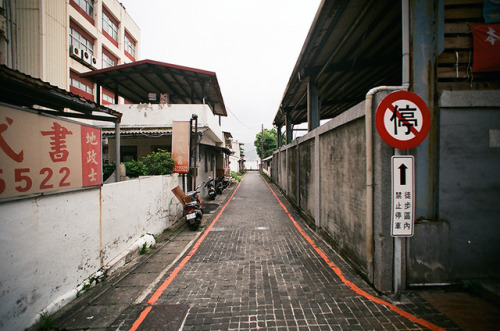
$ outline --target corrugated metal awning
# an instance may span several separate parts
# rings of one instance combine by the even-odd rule
[[[172,134],[172,128],[140,128],[120,127],[120,134],[122,137],[127,136],[153,136],[151,137],[167,136]],[[114,128],[102,128],[102,132],[103,136],[114,136],[115,132]]]
[[[402,53],[401,2],[389,0],[334,0],[322,2],[315,18],[284,93],[280,106],[273,123],[278,126],[284,126],[287,112],[293,125],[307,122],[307,91],[309,82],[317,86],[320,100],[320,119],[332,118],[364,100],[366,94],[371,88],[382,85],[402,85]]]
[[[49,108],[51,109],[37,109],[37,111],[51,114],[57,116],[90,119],[113,122],[120,122],[122,115],[121,113],[106,107],[102,106],[55,86],[41,80],[9,68],[4,65],[0,65],[0,101],[14,105],[32,108],[36,105]],[[71,109],[73,112],[64,112],[66,108]]]
[[[171,103],[186,104],[208,104],[212,109],[215,115],[228,116],[215,72],[197,69],[151,60],[144,60],[88,72],[81,75],[108,90],[114,92],[135,104],[150,102],[148,93],[167,93]]]

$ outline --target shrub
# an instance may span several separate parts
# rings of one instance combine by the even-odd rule
[[[241,182],[241,181],[242,177],[241,179],[242,174],[240,173],[236,173],[238,172],[231,171],[231,174],[232,178],[233,178],[239,182]]]
[[[126,176],[133,178],[134,177],[138,177],[146,174],[146,168],[143,162],[135,160],[130,161],[124,162],[126,169]]]
[[[146,175],[161,175],[172,174],[174,166],[174,161],[170,153],[164,150],[159,149],[157,152],[153,152],[149,155],[144,158],[143,161],[146,171]]]

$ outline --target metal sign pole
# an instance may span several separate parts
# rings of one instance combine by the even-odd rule
[[[396,299],[400,298],[401,287],[402,281],[402,245],[403,237],[395,236],[394,239],[394,292]],[[394,155],[403,155],[403,150],[399,149],[395,149]]]

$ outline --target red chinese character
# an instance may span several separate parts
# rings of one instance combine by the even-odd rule
[[[15,153],[2,136],[2,133],[7,130],[9,125],[13,124],[13,122],[12,118],[6,117],[7,124],[0,124],[0,146],[3,151],[13,160],[19,163],[23,161],[23,153],[22,149],[19,153]]]
[[[54,122],[52,127],[53,131],[41,131],[43,136],[51,136],[51,151],[49,154],[53,162],[65,162],[70,153],[66,149],[66,135],[70,135],[73,133],[67,129],[56,122]]]

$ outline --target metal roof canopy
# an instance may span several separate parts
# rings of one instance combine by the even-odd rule
[[[102,87],[119,95],[131,102],[136,104],[149,102],[148,93],[167,93],[171,103],[190,104],[206,104],[211,105],[214,115],[227,116],[226,110],[215,72],[207,71],[150,60],[143,60],[129,63],[81,74],[84,77],[96,83]]]
[[[51,109],[41,109],[37,108],[36,111],[64,117],[91,119],[119,123],[122,115],[121,113],[106,107],[98,105],[74,94],[38,79],[9,68],[4,65],[0,65],[0,101],[9,104],[33,108],[34,105],[50,108]],[[73,112],[65,112],[64,108],[69,108]]]
[[[336,116],[364,100],[367,92],[375,86],[388,85],[401,85],[402,77],[401,2],[388,0],[333,0],[322,2],[311,27],[283,96],[280,107],[274,119],[274,125],[280,127],[285,124],[288,112],[291,124],[300,124],[308,121],[307,110],[307,93],[309,81],[318,87],[320,119],[328,119]]]

